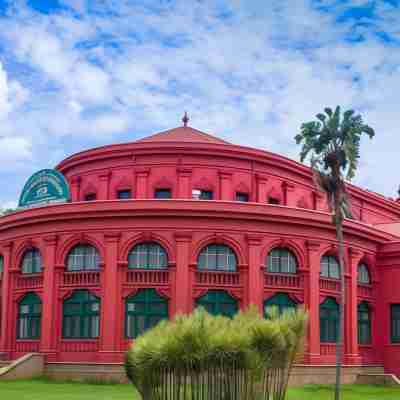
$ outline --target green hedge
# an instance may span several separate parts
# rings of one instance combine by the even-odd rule
[[[241,312],[232,319],[219,316],[211,316],[200,308],[188,316],[180,316],[172,321],[162,321],[154,328],[138,338],[127,353],[126,364],[127,375],[140,392],[144,400],[253,400],[257,399],[270,400],[281,400],[285,397],[290,370],[296,356],[302,349],[307,317],[302,310],[287,312],[280,316],[276,314],[270,319],[266,320],[253,308],[245,312]]]

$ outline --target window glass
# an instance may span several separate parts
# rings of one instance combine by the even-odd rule
[[[132,194],[131,190],[119,190],[117,193],[117,198],[120,199],[130,199],[132,198]]]
[[[97,197],[96,193],[88,193],[90,194],[86,194],[85,197],[85,201],[94,201],[98,198]]]
[[[236,192],[236,201],[247,202],[249,201],[249,194],[247,193],[240,192]]]
[[[38,249],[34,248],[27,250],[24,255],[22,262],[22,273],[25,274],[29,274],[40,273],[42,270],[42,264],[41,255]]]
[[[358,305],[358,344],[371,344],[371,316],[369,304],[365,302],[363,302]]]
[[[271,273],[286,273],[295,274],[297,271],[297,260],[293,253],[289,249],[281,247],[283,248],[276,248],[270,251],[266,261],[267,271]]]
[[[72,249],[68,255],[67,262],[67,267],[68,271],[98,270],[100,267],[100,256],[97,250],[94,246],[87,244],[81,244],[76,246]]]
[[[128,268],[147,269],[164,269],[168,267],[168,261],[167,254],[163,247],[157,243],[151,242],[137,244],[130,252],[128,256]]]
[[[394,343],[400,343],[400,304],[392,304],[391,307],[391,342]]]
[[[320,274],[322,277],[334,279],[340,279],[340,268],[339,263],[336,257],[330,255],[326,256],[326,255],[322,257],[321,262],[321,269]]]
[[[339,306],[336,301],[332,298],[327,298],[320,306],[320,339],[322,343],[331,343],[336,342],[337,337],[338,333],[339,315]]]
[[[281,204],[280,203],[280,200],[276,198],[270,197],[268,199],[268,204],[277,205]]]
[[[201,190],[201,192],[199,198],[199,199],[204,200],[212,200],[213,198],[213,192],[209,190]]]
[[[27,339],[32,340],[40,338],[41,312],[41,301],[39,297],[34,293],[29,293],[23,297],[19,304],[18,310],[17,331],[17,339]]]
[[[70,339],[94,339],[99,337],[100,300],[95,296],[86,290],[78,290],[73,292],[72,296],[65,300],[63,306],[63,338]]]
[[[369,271],[368,267],[364,264],[360,264],[358,268],[358,283],[363,284],[370,284],[370,278]]]
[[[232,297],[228,292],[220,290],[210,290],[203,296],[199,298],[196,302],[197,306],[201,306],[209,313],[213,315],[220,315],[228,317],[233,317],[237,313],[239,308],[237,300]]]
[[[4,270],[4,258],[1,254],[0,257],[0,275]]]
[[[232,249],[226,245],[218,244],[212,244],[205,247],[201,252],[198,258],[198,269],[203,270],[220,271],[224,271],[235,272],[237,268],[237,261],[236,256]]]
[[[171,189],[156,189],[154,197],[157,199],[169,199],[172,197],[171,193]]]
[[[136,295],[131,297],[126,300],[125,317],[125,334],[127,338],[135,338],[156,325],[163,319],[168,319],[168,301],[157,293],[155,289],[140,289]]]

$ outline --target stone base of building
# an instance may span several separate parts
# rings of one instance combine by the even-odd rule
[[[124,383],[128,382],[126,377],[123,365],[114,363],[105,364],[83,363],[47,363],[45,367],[45,375],[53,379],[65,380],[96,381],[117,382]],[[334,384],[335,380],[335,365],[296,365],[293,369],[290,380],[290,386],[302,386],[308,384]],[[371,366],[343,366],[342,381],[345,384],[352,384],[357,383],[357,379],[359,375],[384,374],[384,369],[382,365]]]

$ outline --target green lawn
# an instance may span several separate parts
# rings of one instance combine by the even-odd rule
[[[44,400],[140,400],[131,385],[112,385],[69,383],[64,383],[41,380],[31,380],[27,381],[18,381],[0,382],[0,400]],[[357,386],[345,385],[343,389],[343,400],[396,400],[400,399],[400,388],[391,388],[379,386]],[[301,389],[290,389],[288,400],[329,400],[333,399],[332,387],[322,386],[308,386]]]

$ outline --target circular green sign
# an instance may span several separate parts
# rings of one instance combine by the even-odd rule
[[[50,169],[44,169],[31,176],[25,185],[19,200],[19,207],[28,207],[50,203],[68,202],[70,199],[70,193],[68,184],[63,175],[58,171]]]

